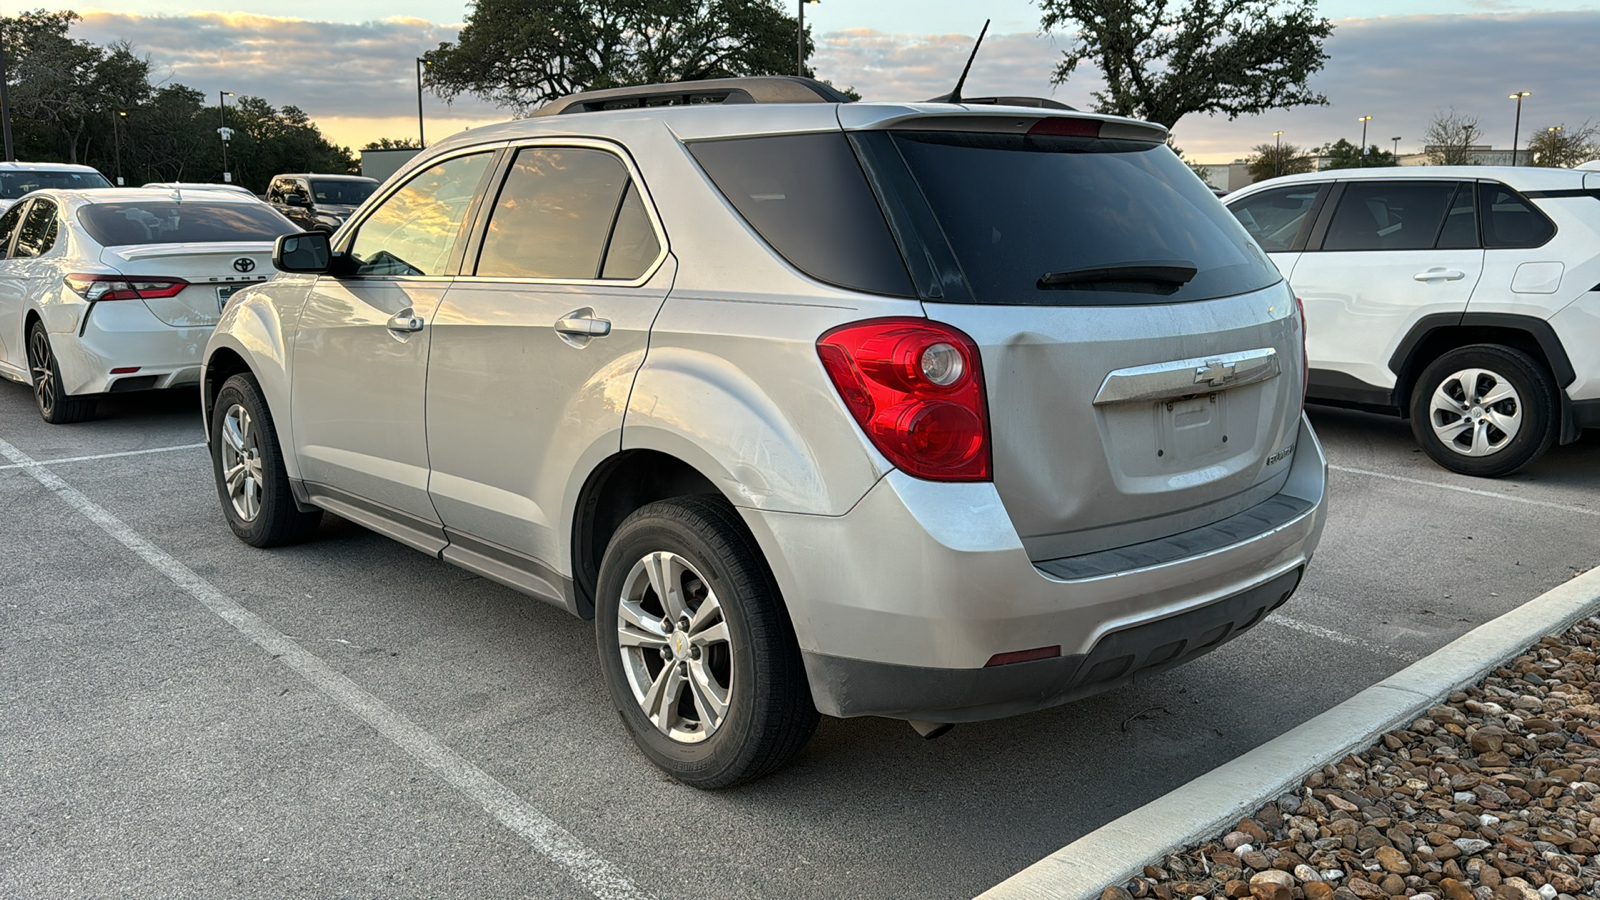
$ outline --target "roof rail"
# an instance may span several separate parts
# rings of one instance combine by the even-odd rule
[[[556,99],[533,112],[532,117],[620,109],[723,103],[850,103],[850,98],[834,88],[813,79],[794,76],[751,76],[644,85],[582,92]]]
[[[1026,96],[993,96],[989,97],[961,97],[958,102],[963,105],[991,105],[1012,106],[1077,111],[1076,108],[1052,99]],[[937,103],[948,103],[950,95],[946,94],[931,98],[924,102]]]

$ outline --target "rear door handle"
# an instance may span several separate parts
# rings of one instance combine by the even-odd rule
[[[554,328],[558,333],[578,337],[596,337],[608,335],[611,329],[611,323],[606,319],[587,316],[570,315],[560,319],[555,323]]]
[[[1448,281],[1457,281],[1465,278],[1465,273],[1461,271],[1436,267],[1414,275],[1413,279],[1419,282],[1427,282],[1439,280]]]
[[[397,333],[412,333],[420,331],[424,326],[424,320],[420,317],[416,316],[411,308],[405,308],[390,317],[385,326],[390,330]]]

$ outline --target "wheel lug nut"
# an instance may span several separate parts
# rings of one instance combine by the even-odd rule
[[[679,675],[687,677],[688,675],[688,662],[683,662],[679,664]]]

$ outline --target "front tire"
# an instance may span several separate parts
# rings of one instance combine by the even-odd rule
[[[1458,473],[1481,477],[1500,477],[1514,473],[1538,458],[1556,441],[1559,424],[1558,389],[1545,367],[1526,353],[1503,345],[1482,344],[1463,347],[1443,354],[1425,369],[1413,389],[1410,412],[1413,433],[1425,452],[1440,465]]]
[[[266,548],[302,541],[312,535],[320,522],[321,510],[301,511],[294,501],[270,410],[253,375],[239,373],[226,380],[213,407],[210,430],[214,477],[225,516],[235,535],[251,546]]]
[[[97,401],[92,397],[73,397],[65,393],[57,361],[42,322],[35,320],[28,329],[26,350],[37,407],[44,421],[53,424],[69,424],[86,420],[94,414]]]
[[[626,728],[645,755],[679,781],[705,790],[726,787],[767,775],[792,759],[810,737],[818,721],[793,632],[771,574],[754,541],[734,509],[721,497],[686,497],[649,504],[627,518],[610,541],[601,566],[596,607],[596,635],[604,678]]]

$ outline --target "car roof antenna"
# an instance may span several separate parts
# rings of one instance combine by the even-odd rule
[[[953,90],[944,98],[934,98],[939,102],[957,104],[961,102],[961,92],[982,41],[992,20],[987,18],[963,70]]]

